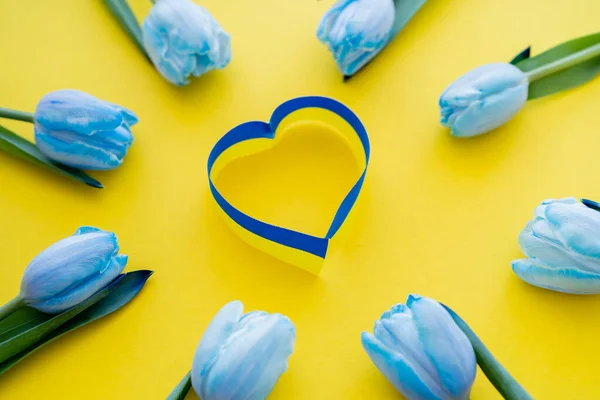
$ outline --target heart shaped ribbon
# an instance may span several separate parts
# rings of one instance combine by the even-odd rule
[[[279,259],[313,273],[319,273],[322,267],[327,253],[329,242],[334,236],[345,221],[359,194],[364,181],[370,156],[370,145],[367,132],[357,116],[342,103],[327,97],[311,96],[292,99],[278,106],[271,116],[269,123],[258,121],[247,122],[237,126],[229,131],[215,144],[209,156],[207,165],[210,190],[225,219],[233,230],[244,240],[263,251]],[[325,236],[317,237],[263,222],[244,213],[233,206],[219,193],[214,182],[220,171],[232,160],[261,151],[273,145],[275,137],[293,124],[306,121],[315,121],[330,126],[343,135],[352,149],[355,156],[364,167],[362,174],[341,203]]]

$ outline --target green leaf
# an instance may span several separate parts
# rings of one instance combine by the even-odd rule
[[[600,56],[532,82],[529,87],[529,100],[541,97],[572,88],[583,84],[594,78],[600,71]],[[515,64],[519,68],[524,72],[528,72],[583,50],[600,42],[600,33],[594,34],[582,37],[563,43],[536,56],[525,59]]]
[[[393,25],[390,34],[390,38],[387,44],[380,51],[375,53],[370,60],[352,75],[347,75],[343,77],[344,82],[348,81],[353,76],[354,76],[363,69],[397,36],[414,16],[422,7],[426,2],[428,0],[394,0],[395,14],[394,24]]]
[[[0,322],[0,343],[1,343],[28,330],[37,325],[48,320],[53,317],[52,315],[43,313],[32,308],[28,307],[23,307]]]
[[[126,0],[103,0],[105,4],[121,26],[134,42],[146,57],[149,61],[150,59],[144,47],[141,28],[133,12],[129,6]]]
[[[69,320],[107,295],[115,283],[122,279],[122,275],[105,288],[76,306],[41,323],[15,336],[11,336],[0,344],[0,362],[3,362],[9,358],[26,349],[40,340],[47,334],[56,329]]]
[[[169,395],[165,400],[184,400],[192,385],[191,380],[191,372],[188,372],[186,375],[179,383]]]
[[[529,46],[514,57],[510,62],[510,64],[516,65],[518,63],[526,59],[530,58],[531,54],[531,46]]]
[[[37,148],[34,144],[0,125],[0,149],[10,154],[35,163],[60,174],[82,182],[94,188],[103,188],[102,184],[88,175],[83,171],[65,166],[52,161],[44,156]]]
[[[581,201],[585,206],[596,211],[600,211],[600,205],[599,203],[592,200],[582,198]]]
[[[0,343],[0,359],[4,361],[0,362],[0,375],[31,353],[59,337],[71,331],[107,315],[120,308],[136,296],[153,272],[146,270],[139,270],[120,275],[104,289],[80,304],[62,313],[55,316],[50,315],[49,318],[34,327],[29,328],[19,335]],[[36,318],[38,311],[30,312],[28,316],[23,315],[19,318],[27,324],[31,323],[31,317]],[[22,310],[17,313],[22,314]],[[13,313],[10,318],[14,317]]]
[[[390,40],[396,37],[413,17],[422,7],[426,2],[428,0],[394,0],[394,2],[396,13],[393,27],[390,36]]]
[[[473,347],[476,356],[477,362],[482,370],[489,380],[503,397],[508,400],[534,400],[526,391],[508,372],[494,357],[481,341],[464,321],[450,308],[442,304],[442,306],[446,309],[457,325],[467,337]]]

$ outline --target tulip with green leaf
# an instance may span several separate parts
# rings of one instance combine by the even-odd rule
[[[317,38],[328,47],[340,71],[346,80],[356,74],[378,55],[401,31],[426,2],[426,0],[338,0],[322,18],[317,29]]]
[[[152,275],[152,271],[140,270],[122,274],[128,259],[126,255],[119,254],[119,248],[116,235],[93,227],[81,227],[73,235],[54,244],[34,258],[26,269],[22,277],[20,294],[0,308],[0,375],[31,353],[52,340],[70,331],[102,317],[122,307],[135,297],[147,280]]]
[[[600,70],[600,32],[563,43],[531,58],[530,47],[522,52],[509,63],[494,63],[481,66],[467,73],[448,86],[439,99],[442,125],[451,129],[451,135],[458,137],[471,137],[486,133],[503,125],[518,113],[527,101],[549,95],[581,85],[596,77]]]
[[[166,80],[175,85],[180,86],[188,85],[190,76],[197,77],[215,69],[223,69],[229,64],[232,55],[231,51],[230,36],[221,26],[208,10],[191,0],[150,0],[154,4],[141,27],[126,0],[104,0],[105,4],[137,46]]]
[[[192,387],[201,400],[255,400],[267,398],[283,373],[287,370],[289,357],[293,354],[296,336],[295,326],[288,317],[278,314],[271,314],[261,311],[244,312],[243,304],[239,301],[234,301],[227,304],[217,313],[204,333],[197,347],[193,360],[191,370],[168,396],[166,400],[183,400]]]
[[[0,117],[27,122],[34,124],[35,144],[0,126],[0,149],[44,167],[82,182],[96,188],[102,188],[101,183],[86,174],[83,170],[111,170],[121,165],[133,141],[131,127],[138,122],[137,116],[131,111],[118,105],[98,99],[92,95],[76,90],[57,90],[47,94],[40,99],[34,113],[25,112],[0,107]]]
[[[373,333],[363,332],[362,341],[363,347],[374,364],[395,388],[409,400],[468,400],[475,379],[477,362],[492,383],[505,399],[514,400],[530,400],[531,396],[519,385],[495,359],[464,321],[450,309],[432,299],[415,295],[409,295],[405,304],[398,304],[382,314],[381,318],[375,322]]]

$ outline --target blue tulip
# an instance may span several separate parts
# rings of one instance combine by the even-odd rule
[[[152,61],[163,77],[173,84],[181,86],[189,83],[189,75],[199,76],[213,69],[221,69],[228,65],[231,59],[231,52],[230,37],[206,9],[188,0],[158,0],[143,23],[142,29],[144,45]]]
[[[213,319],[203,336],[196,351],[193,362],[191,377],[194,390],[202,400],[253,400],[264,399],[269,395],[279,378],[287,369],[288,359],[293,351],[295,339],[295,328],[292,322],[285,316],[258,311],[243,314],[243,306],[241,302],[235,301],[224,306]]]
[[[492,130],[502,125],[512,118],[523,106],[527,100],[529,83],[527,77],[519,68],[507,63],[494,63],[479,67],[465,74],[449,86],[442,94],[439,100],[442,125],[451,128],[452,136],[463,137],[470,137],[482,134]]]
[[[49,158],[65,165],[75,168],[93,170],[109,170],[120,166],[133,140],[130,127],[138,122],[136,115],[129,110],[114,104],[100,100],[86,93],[74,90],[59,90],[45,95],[38,103],[34,116],[35,142],[39,150]]]
[[[374,334],[362,332],[362,345],[375,365],[391,384],[409,400],[467,400],[476,375],[476,361],[474,351],[468,339],[456,324],[446,310],[437,302],[431,299],[409,294],[406,305],[399,304],[384,313],[374,326]]]
[[[587,207],[573,197],[556,200],[545,200],[535,210],[533,220],[529,221],[519,236],[519,244],[523,253],[529,258],[512,261],[512,269],[521,279],[535,286],[557,291],[576,294],[600,294],[600,212]]]
[[[317,36],[320,41],[325,44],[333,55],[340,71],[347,76],[352,75],[378,54],[389,42],[391,33],[395,18],[395,9],[393,0],[340,0],[322,17],[317,30]]]
[[[56,314],[75,306],[101,290],[118,276],[126,266],[128,257],[118,254],[119,248],[116,235],[93,227],[81,227],[73,235],[54,244],[35,257],[25,270],[21,284],[20,297],[27,305],[45,313]]]

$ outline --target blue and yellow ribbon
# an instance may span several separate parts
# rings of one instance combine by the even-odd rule
[[[361,190],[366,173],[370,155],[370,145],[367,133],[359,118],[348,108],[338,101],[326,97],[310,96],[292,99],[280,105],[273,113],[269,123],[258,121],[246,122],[230,130],[216,143],[209,156],[207,168],[211,193],[229,225],[242,239],[257,248],[279,259],[313,273],[319,273],[322,267],[327,253],[329,242],[342,226],[353,206]],[[272,146],[274,138],[293,124],[305,121],[314,121],[324,123],[332,127],[345,137],[357,158],[364,167],[362,174],[341,203],[325,236],[321,237],[314,236],[269,224],[256,219],[242,212],[229,203],[216,188],[214,181],[222,169],[232,160],[261,151]]]

